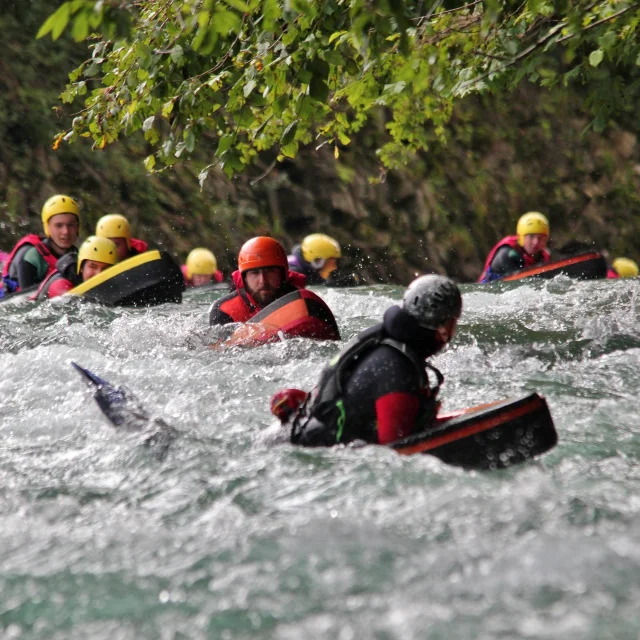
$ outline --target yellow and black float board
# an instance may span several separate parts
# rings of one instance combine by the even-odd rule
[[[181,270],[168,252],[152,250],[133,257],[116,264],[71,290],[67,294],[81,297],[92,302],[108,306],[152,306],[169,302],[181,303],[185,285]]]

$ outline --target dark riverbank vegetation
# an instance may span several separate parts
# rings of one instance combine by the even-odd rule
[[[469,3],[323,2],[264,2],[117,2],[36,0],[3,9],[0,15],[7,45],[2,63],[0,181],[4,250],[27,229],[37,229],[41,203],[54,192],[68,192],[83,201],[85,234],[102,214],[117,211],[129,216],[142,237],[169,249],[182,259],[195,244],[210,246],[228,273],[240,244],[249,234],[269,232],[291,244],[308,232],[321,231],[335,236],[371,279],[405,282],[417,271],[443,271],[465,282],[477,278],[488,248],[513,229],[520,214],[533,208],[549,215],[555,247],[575,240],[636,259],[640,253],[640,157],[636,125],[640,45],[636,35],[640,5],[622,2],[473,2]]]

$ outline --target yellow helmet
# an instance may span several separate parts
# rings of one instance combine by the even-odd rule
[[[306,236],[301,243],[301,250],[303,258],[308,262],[321,267],[328,258],[341,258],[341,250],[337,241],[329,236],[321,233],[317,233]]]
[[[95,236],[89,236],[83,243],[79,249],[77,263],[77,272],[80,273],[82,263],[86,260],[91,260],[112,265],[116,264],[118,260],[116,244],[106,238]]]
[[[41,214],[45,236],[49,237],[49,220],[54,216],[60,214],[74,214],[80,221],[80,210],[76,201],[71,197],[64,195],[55,195],[48,199],[43,206]]]
[[[638,264],[634,261],[630,259],[626,258],[618,258],[613,261],[612,266],[614,270],[615,270],[619,277],[623,278],[632,277],[637,277],[639,274],[639,269]]]
[[[187,276],[190,280],[194,275],[213,275],[217,269],[217,262],[213,253],[207,249],[203,248],[195,248],[189,254],[186,261],[186,266]]]
[[[129,222],[125,217],[119,214],[112,214],[101,217],[96,226],[96,235],[100,237],[109,238],[126,238],[127,248],[131,249],[131,231]]]
[[[517,228],[516,232],[518,237],[518,242],[522,247],[524,243],[524,236],[530,234],[536,234],[549,235],[549,221],[542,213],[536,212],[529,212],[521,216],[517,224]]]

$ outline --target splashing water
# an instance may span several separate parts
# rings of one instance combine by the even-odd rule
[[[190,638],[377,639],[496,638],[636,638],[638,633],[640,486],[638,416],[640,340],[637,280],[577,282],[561,277],[547,282],[463,286],[464,309],[455,343],[433,361],[444,372],[443,403],[447,411],[538,390],[547,398],[561,440],[543,459],[504,471],[465,472],[427,456],[401,456],[385,448],[303,450],[287,445],[267,447],[259,436],[272,422],[268,409],[270,394],[287,385],[311,389],[321,369],[341,345],[299,339],[252,349],[209,351],[208,305],[220,293],[189,291],[184,303],[147,310],[101,308],[86,304],[0,305],[0,495],[0,628],[3,638],[91,639]],[[113,383],[131,388],[147,407],[181,433],[161,461],[134,434],[117,431],[105,422],[69,362],[77,361]],[[402,289],[379,286],[353,290],[316,289],[334,311],[345,339],[380,320],[385,309],[400,299]]]

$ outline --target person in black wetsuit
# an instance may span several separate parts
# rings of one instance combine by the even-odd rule
[[[326,446],[360,440],[371,443],[386,444],[427,428],[433,423],[437,410],[437,393],[443,378],[439,371],[426,363],[426,359],[440,351],[454,336],[462,305],[461,294],[456,284],[448,278],[436,275],[425,275],[412,282],[406,291],[401,305],[386,309],[382,323],[362,332],[324,370],[317,386],[310,394],[294,389],[282,390],[271,399],[271,410],[284,423],[290,423],[292,443],[308,446]],[[428,369],[435,379],[435,385],[431,385]]]

